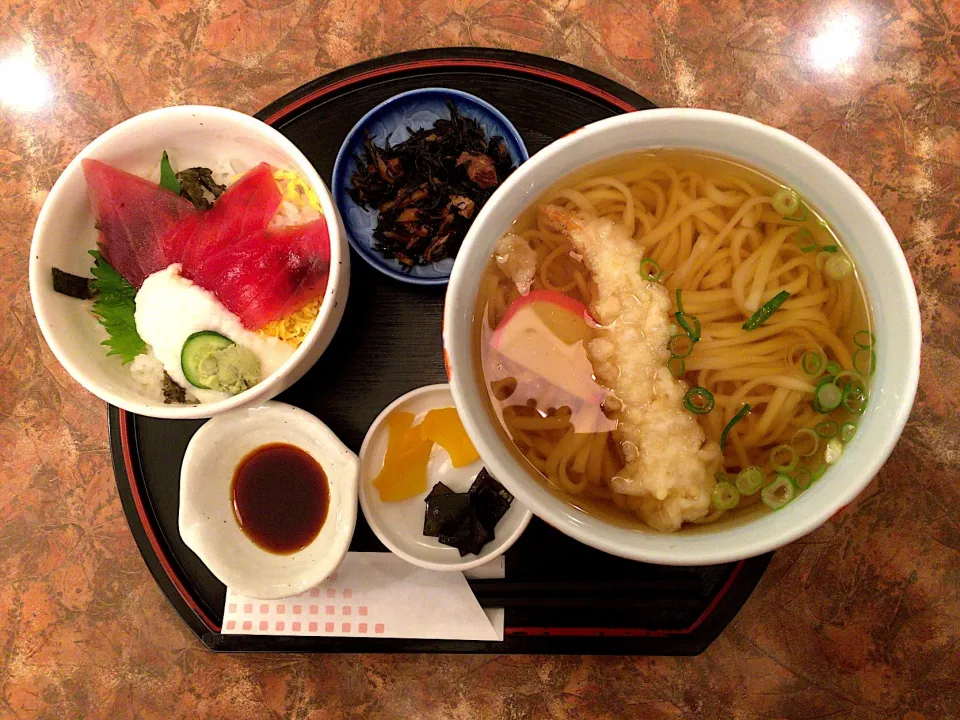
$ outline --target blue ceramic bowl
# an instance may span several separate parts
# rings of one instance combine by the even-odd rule
[[[379,146],[387,139],[395,146],[409,137],[408,127],[415,130],[432,126],[437,119],[450,117],[446,101],[453,101],[461,115],[476,120],[488,137],[500,135],[516,166],[525,161],[529,156],[519,133],[506,117],[490,104],[477,97],[460,91],[443,88],[425,88],[398,94],[375,107],[360,119],[347,136],[336,158],[332,180],[331,192],[343,218],[349,243],[364,260],[381,272],[401,281],[421,285],[446,285],[455,260],[448,259],[404,271],[398,261],[384,257],[374,249],[373,232],[377,223],[377,211],[358,206],[346,191],[357,166],[356,155],[361,154],[367,130]]]

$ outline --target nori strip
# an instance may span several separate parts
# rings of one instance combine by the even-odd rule
[[[442,543],[457,548],[461,557],[469,553],[479,554],[487,543],[494,538],[493,532],[487,531],[472,508],[463,521],[457,527],[453,533],[439,535],[438,540]]]
[[[514,498],[484,467],[477,476],[468,493],[471,497],[478,518],[485,528],[492,533],[497,524],[509,508]]]
[[[467,493],[456,493],[452,493],[435,495],[427,500],[427,506],[425,514],[423,535],[431,537],[437,537],[447,532],[449,528],[456,528],[460,526],[470,509],[470,499]]]
[[[71,274],[55,267],[51,269],[53,289],[59,293],[76,299],[87,300],[95,297],[95,293],[91,284],[93,278],[87,278]]]
[[[180,196],[189,200],[198,209],[202,210],[209,209],[212,205],[212,201],[208,199],[207,193],[215,200],[226,190],[226,186],[216,183],[213,179],[211,169],[203,167],[192,167],[176,173],[176,177],[180,184]]]
[[[508,509],[514,498],[484,467],[466,493],[455,493],[443,483],[437,483],[426,498],[426,507],[423,535],[437,538],[441,543],[457,548],[462,557],[469,553],[478,554],[487,543],[495,538],[495,527]]]
[[[425,502],[429,502],[433,498],[439,496],[453,494],[452,490],[442,482],[437,482],[434,486],[429,494],[425,497]]]
[[[186,398],[185,389],[172,380],[168,373],[164,370],[163,379],[163,385],[162,390],[164,398],[164,403],[169,404],[186,404]]]

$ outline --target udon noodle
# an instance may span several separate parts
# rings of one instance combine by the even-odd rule
[[[837,452],[840,430],[848,441],[875,362],[862,290],[841,245],[825,221],[801,201],[794,212],[786,213],[781,186],[758,172],[726,160],[681,150],[667,150],[605,162],[588,168],[552,189],[520,216],[484,275],[476,320],[480,365],[493,410],[515,446],[543,478],[582,507],[612,506],[650,522],[642,497],[619,492],[618,475],[632,453],[617,431],[623,404],[599,372],[587,380],[598,386],[574,394],[596,404],[601,412],[590,414],[549,382],[525,376],[523,370],[490,356],[489,340],[518,297],[539,289],[560,293],[592,309],[598,302],[598,287],[566,228],[558,227],[544,208],[556,208],[583,223],[605,217],[624,229],[644,257],[637,271],[666,287],[677,322],[671,326],[668,367],[690,387],[706,390],[693,401],[712,396],[713,410],[696,416],[707,440],[723,447],[715,478],[705,492],[741,486],[736,507],[745,507],[761,500],[761,487],[782,476],[799,492],[819,476]],[[745,322],[785,291],[789,297],[756,328],[744,329]],[[694,522],[709,522],[722,516],[731,502],[715,497],[708,513]],[[819,405],[823,384],[835,385],[844,402],[832,410],[833,388]],[[737,476],[754,467],[762,472],[762,483],[756,473],[740,484]],[[852,405],[846,401],[852,386],[859,392]],[[516,393],[518,383],[528,385],[526,392]],[[704,409],[694,401],[692,411]]]

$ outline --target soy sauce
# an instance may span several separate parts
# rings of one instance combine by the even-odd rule
[[[231,490],[234,513],[241,530],[260,548],[276,554],[291,554],[309,545],[318,535],[326,519],[329,505],[329,487],[327,478],[321,466],[310,454],[295,446],[283,443],[271,443],[255,448],[242,459],[235,470]]]

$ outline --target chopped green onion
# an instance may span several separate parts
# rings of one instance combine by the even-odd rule
[[[682,301],[682,288],[677,288],[676,293],[677,308],[679,313],[684,313]]]
[[[827,465],[825,463],[821,463],[821,465],[817,469],[813,471],[812,476],[813,480],[816,481],[820,479],[825,473],[827,469]]]
[[[695,414],[700,415],[706,414],[713,410],[715,403],[714,397],[710,391],[702,387],[696,386],[687,391],[683,400],[684,407],[689,411]]]
[[[843,390],[842,397],[842,402],[845,408],[853,414],[858,415],[862,414],[865,410],[867,405],[868,397],[865,389],[854,383],[852,383]]]
[[[874,374],[876,367],[876,352],[870,348],[862,347],[853,354],[853,364],[856,371],[865,376],[870,376]]]
[[[713,503],[715,507],[721,510],[730,510],[734,508],[739,504],[740,498],[740,494],[737,488],[728,482],[718,482],[713,492]]]
[[[805,490],[812,484],[813,480],[812,474],[808,468],[800,467],[794,472],[793,479],[799,490]]]
[[[842,255],[832,255],[824,262],[823,271],[829,278],[835,281],[839,281],[850,275],[853,270],[853,266],[849,259]]]
[[[801,222],[805,222],[808,218],[808,210],[806,204],[801,201],[799,210],[796,214],[789,216],[784,216],[783,219],[788,221],[800,223]]]
[[[822,438],[827,439],[834,437],[838,431],[838,427],[837,423],[831,420],[832,421],[822,421],[815,426],[815,431],[818,436]]]
[[[818,381],[815,387],[815,393],[823,386],[827,384],[836,384],[836,376],[827,374],[821,377]]]
[[[854,334],[853,339],[854,344],[861,348],[871,348],[875,343],[875,336],[868,330],[863,329]]]
[[[799,428],[796,432],[791,440],[791,444],[801,458],[809,457],[815,454],[819,446],[820,438],[814,430],[810,428]],[[810,438],[811,443],[811,447],[808,451],[804,452],[797,448],[801,441],[801,438]]]
[[[839,363],[835,362],[831,362],[826,365],[826,372],[830,374],[835,375],[841,372],[841,367]]]
[[[839,436],[844,443],[848,442],[855,436],[857,429],[856,424],[849,422],[841,424]]]
[[[816,411],[822,414],[831,412],[839,407],[843,399],[843,395],[839,387],[835,384],[831,382],[826,382],[816,388],[813,406]]]
[[[736,424],[742,420],[751,409],[751,405],[749,403],[745,403],[740,409],[726,425],[721,434],[719,443],[722,451],[725,447],[726,439],[729,433]]]
[[[741,471],[737,476],[735,482],[737,488],[742,495],[751,495],[757,492],[763,485],[765,478],[763,471],[758,467],[754,466],[750,466]]]
[[[836,253],[839,249],[838,245],[833,244],[831,245],[826,245],[822,247],[822,252],[832,253]]]
[[[769,459],[772,468],[777,471],[783,473],[790,472],[797,466],[798,458],[798,453],[791,445],[781,444],[771,449]],[[782,457],[786,453],[788,457]]]
[[[833,465],[839,458],[842,455],[844,447],[842,442],[836,438],[831,438],[826,445],[824,455],[824,460],[827,465]]]
[[[179,195],[181,188],[180,183],[173,170],[166,151],[164,150],[160,164],[160,187],[167,189],[174,193]]]
[[[821,353],[813,351],[808,351],[801,357],[801,367],[804,372],[809,375],[818,375],[823,368],[824,362],[824,358]]]
[[[682,312],[678,312],[674,314],[678,323],[688,335],[692,341],[696,342],[700,340],[701,326],[700,321],[694,316],[686,314]]]
[[[846,371],[842,371],[836,375],[833,381],[842,389],[854,383],[858,384],[861,388],[866,389],[866,379],[861,374],[854,370],[848,370]]]
[[[782,305],[789,299],[790,294],[787,290],[782,290],[755,312],[741,327],[745,330],[750,331],[755,329],[761,325]]]
[[[678,358],[684,358],[690,355],[694,348],[695,342],[689,335],[682,333],[671,338],[668,344],[668,348],[672,356]]]
[[[671,373],[675,378],[679,378],[683,376],[686,370],[685,366],[685,362],[682,358],[676,357],[671,357],[667,364],[667,366]]]
[[[647,279],[653,282],[659,281],[663,273],[661,266],[653,259],[646,257],[641,259],[639,267],[640,274]]]
[[[781,188],[772,196],[772,206],[777,213],[785,217],[790,216],[797,212],[801,209],[802,203],[799,194],[795,191],[789,188]]]
[[[769,507],[774,510],[779,510],[793,500],[796,494],[796,485],[790,476],[783,474],[778,474],[772,483],[763,488],[761,495],[762,501]]]
[[[797,243],[801,252],[808,253],[816,250],[820,247],[808,229],[802,228],[796,236]]]

